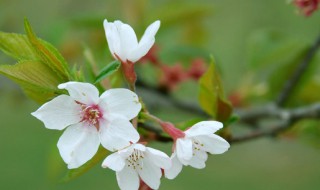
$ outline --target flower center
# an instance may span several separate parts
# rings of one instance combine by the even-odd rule
[[[98,130],[99,119],[103,116],[100,110],[99,109],[98,105],[90,105],[92,106],[81,105],[82,111],[82,120],[83,122],[87,122],[90,126],[95,126]]]
[[[143,152],[139,150],[135,149],[134,149],[133,153],[126,159],[127,166],[132,168],[134,169],[138,169],[142,170],[143,165],[143,161],[144,157],[145,157]]]
[[[201,151],[203,149],[204,145],[205,144],[203,144],[197,140],[193,139],[193,151],[194,149],[193,154],[194,156],[197,151]]]

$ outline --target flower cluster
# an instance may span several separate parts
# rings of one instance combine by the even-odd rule
[[[105,91],[99,98],[99,93],[96,87],[89,83],[73,82],[68,82],[57,86],[61,89],[68,89],[69,95],[61,95],[46,103],[40,107],[37,111],[31,114],[42,121],[48,129],[62,130],[67,128],[58,141],[58,148],[63,159],[68,165],[69,169],[77,168],[85,163],[93,157],[97,151],[100,144],[108,150],[113,151],[123,148],[139,140],[139,134],[129,121],[137,116],[141,108],[137,95],[129,90],[125,89],[112,89]]]
[[[61,157],[70,169],[78,168],[91,159],[97,152],[100,144],[112,153],[106,157],[102,164],[102,168],[109,168],[115,172],[119,187],[123,190],[137,190],[142,183],[150,188],[158,189],[160,185],[160,180],[163,174],[169,179],[175,178],[181,171],[183,165],[200,169],[205,167],[205,163],[208,157],[207,153],[216,154],[224,153],[230,146],[228,142],[213,133],[223,127],[222,123],[215,121],[205,121],[197,123],[185,131],[180,130],[170,123],[164,122],[144,111],[146,118],[157,122],[167,134],[171,136],[174,142],[173,151],[171,158],[161,151],[145,146],[146,143],[140,141],[140,136],[137,130],[137,119],[142,107],[137,94],[131,90],[120,88],[106,90],[99,97],[99,91],[94,85],[82,82],[71,81],[59,85],[58,88],[66,90],[67,94],[60,95],[43,105],[36,111],[31,114],[41,120],[47,129],[61,130],[65,129],[57,144]],[[160,21],[155,22],[149,26],[139,43],[133,30],[130,26],[119,21],[112,23],[105,20],[104,25],[109,48],[114,58],[121,61],[123,72],[129,84],[134,85],[135,79],[129,78],[135,75],[133,64],[146,54],[153,45],[155,41],[154,37],[160,25]],[[198,76],[198,73],[193,73],[193,76]]]
[[[214,133],[223,127],[222,123],[215,121],[203,121],[198,123],[197,123],[188,129],[184,132],[176,128],[170,123],[161,123],[164,130],[173,138],[174,142],[173,149],[173,153],[171,157],[172,163],[172,167],[165,171],[165,176],[169,179],[173,179],[180,173],[182,169],[182,165],[188,166],[189,165],[195,168],[200,169],[205,168],[205,163],[208,157],[207,152],[213,154],[221,154],[228,150],[230,146],[228,142],[219,136],[212,133]]]

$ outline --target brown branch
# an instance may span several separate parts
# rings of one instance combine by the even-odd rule
[[[247,141],[256,139],[264,137],[270,137],[275,136],[281,132],[289,128],[291,125],[284,123],[280,123],[280,124],[273,126],[271,129],[267,130],[256,130],[249,133],[241,136],[237,136],[233,137],[230,139],[229,140],[230,143],[236,143],[245,142]]]
[[[237,142],[241,142],[251,140],[262,137],[269,136],[274,136],[288,129],[293,126],[293,124],[303,119],[320,119],[320,103],[316,103],[311,105],[293,109],[284,109],[273,107],[271,108],[273,109],[266,109],[264,113],[265,113],[265,116],[274,117],[278,118],[279,119],[278,123],[274,125],[267,130],[259,129],[260,127],[252,132],[249,133],[241,136],[237,136],[230,138],[230,142],[234,143]]]
[[[293,91],[296,86],[300,80],[310,64],[317,51],[320,46],[320,34],[317,39],[313,45],[309,50],[307,54],[300,64],[298,66],[289,80],[285,83],[283,88],[278,97],[276,101],[276,105],[279,106],[283,106],[286,102],[288,99],[288,98]]]
[[[266,116],[274,117],[278,118],[278,123],[274,124],[266,129],[263,129],[260,125],[253,131],[243,135],[239,136],[234,136],[228,139],[229,143],[234,143],[245,142],[251,140],[257,139],[257,138],[274,136],[288,129],[293,126],[293,124],[303,119],[320,119],[320,103],[312,105],[293,109],[288,109],[274,108],[271,113],[267,108],[264,112],[262,110],[259,114],[266,114]],[[155,127],[149,124],[142,123],[138,126],[155,134],[156,138],[155,140],[162,142],[168,142],[172,141],[172,139],[163,135],[161,129]]]
[[[262,118],[276,117],[278,113],[279,108],[274,104],[272,103],[267,103],[266,105],[257,107],[241,109],[235,109],[235,113],[239,118],[241,122],[248,123],[253,123],[253,124]]]

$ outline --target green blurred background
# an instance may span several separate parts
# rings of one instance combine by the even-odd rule
[[[252,41],[260,36],[276,35],[285,36],[286,42],[294,41],[293,45],[279,56],[296,53],[294,47],[300,48],[304,44],[311,44],[320,30],[320,11],[309,18],[305,18],[297,13],[296,8],[289,4],[284,0],[211,0],[162,1],[132,0],[111,1],[103,0],[92,1],[76,0],[53,1],[33,0],[0,0],[0,30],[6,32],[23,33],[23,18],[27,17],[38,36],[55,45],[72,65],[84,63],[83,53],[84,47],[90,47],[98,63],[102,65],[111,60],[104,34],[102,22],[105,17],[110,21],[118,19],[130,24],[137,32],[140,37],[147,25],[159,18],[162,23],[155,40],[160,49],[160,58],[169,65],[181,60],[186,68],[192,59],[198,57],[208,58],[209,54],[215,54],[227,93],[247,89],[244,73],[257,72],[249,65],[252,60]],[[0,190],[19,189],[35,190],[48,189],[75,189],[82,190],[118,189],[114,172],[97,166],[79,178],[67,183],[58,183],[66,172],[66,167],[59,155],[56,144],[61,132],[45,129],[43,124],[29,114],[40,106],[26,98],[17,85],[0,75],[0,172]],[[210,156],[205,169],[201,170],[185,167],[182,173],[173,181],[162,179],[161,189],[173,189],[177,190],[192,189],[255,189],[260,190],[279,189],[320,189],[320,153],[318,141],[309,144],[311,136],[297,138],[288,138],[274,139],[265,138],[239,144],[234,144],[228,152],[222,155]],[[156,114],[175,122],[182,121],[191,116],[184,113],[178,114],[175,109],[166,106],[163,110],[155,110]],[[180,87],[174,95],[195,103],[198,95],[190,89],[196,87],[195,83],[190,82]],[[149,144],[170,153],[171,144],[153,143]],[[15,62],[2,53],[0,53],[0,64],[11,64]],[[153,80],[154,76],[149,74],[143,74],[143,77]],[[319,95],[311,98],[310,102],[319,100]],[[264,101],[268,101],[268,96],[260,96]],[[261,66],[259,72],[266,73]],[[313,76],[316,80],[318,68]]]

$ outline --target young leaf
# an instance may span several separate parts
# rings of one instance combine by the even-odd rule
[[[95,156],[85,164],[79,168],[75,169],[73,169],[69,170],[65,177],[60,181],[64,182],[68,182],[80,176],[96,165],[99,162],[103,159],[108,155],[108,151],[102,147],[99,147],[99,149]]]
[[[120,65],[120,62],[116,60],[110,63],[105,67],[104,67],[98,75],[95,80],[95,83],[97,83],[104,79],[106,77],[112,74],[119,69]]]
[[[56,95],[61,93],[61,90],[57,89],[58,85],[63,82],[59,77],[52,72],[50,68],[39,61],[23,61],[13,65],[0,65],[0,73],[11,79],[21,86],[29,97],[39,103],[42,103],[50,99]]]
[[[232,112],[232,107],[229,101],[226,100],[224,96],[223,86],[222,86],[218,72],[217,73],[215,66],[213,58],[208,69],[202,76],[199,80],[199,99],[200,105],[204,111],[205,111],[216,119],[223,122],[227,120],[230,116]]]
[[[26,35],[17,34],[13,33],[8,33],[0,32],[0,50],[19,61],[24,60],[39,60],[39,59],[38,55],[34,52],[33,48]]]
[[[29,40],[33,47],[35,51],[43,61],[49,67],[66,81],[71,80],[71,73],[68,66],[66,62],[59,52],[50,44],[49,43],[39,39],[36,36],[33,32],[31,27],[27,19],[25,19],[25,29]]]

